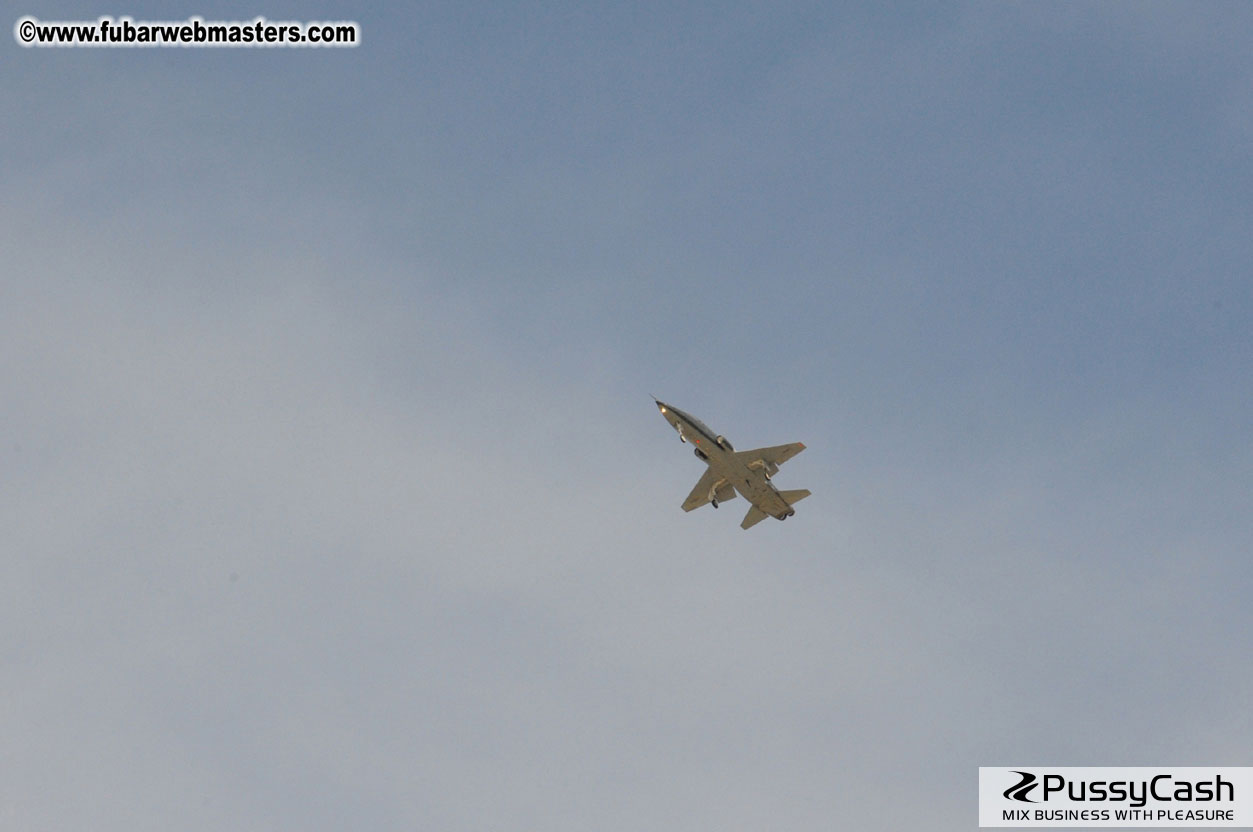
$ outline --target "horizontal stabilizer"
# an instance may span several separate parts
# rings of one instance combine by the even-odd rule
[[[811,492],[805,489],[798,489],[800,490],[780,491],[780,495],[789,505],[793,505],[806,497],[810,496]]]
[[[741,525],[741,529],[747,529],[751,527],[767,517],[768,515],[759,509],[754,505],[748,511]]]

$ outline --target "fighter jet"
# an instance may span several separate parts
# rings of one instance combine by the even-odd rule
[[[681,442],[691,442],[697,457],[707,464],[707,469],[682,505],[686,512],[708,503],[716,508],[723,502],[734,499],[737,492],[752,504],[740,526],[747,529],[769,516],[784,520],[795,513],[793,505],[811,494],[808,490],[778,491],[770,481],[781,465],[803,450],[805,444],[797,443],[737,452],[723,435],[717,435],[700,420],[653,397],[662,416],[678,431]]]

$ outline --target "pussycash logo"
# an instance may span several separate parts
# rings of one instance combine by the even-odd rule
[[[1031,800],[1027,795],[1037,784],[1037,779],[1036,774],[1016,770],[1013,772],[1021,777],[1020,781],[1003,792],[1004,798],[1033,803],[1038,801]]]

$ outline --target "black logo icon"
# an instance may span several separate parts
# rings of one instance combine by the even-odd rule
[[[1023,802],[1037,802],[1027,797],[1027,795],[1037,784],[1037,776],[1031,773],[1015,770],[1015,773],[1019,775],[1022,779],[1017,783],[1004,791],[1003,796],[1008,799],[1011,799]]]

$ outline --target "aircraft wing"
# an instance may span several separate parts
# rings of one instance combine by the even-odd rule
[[[685,511],[691,511],[710,502],[711,493],[715,495],[717,500],[721,502],[732,499],[736,496],[734,488],[722,478],[717,475],[712,467],[707,467],[705,472],[682,505]]]
[[[798,454],[806,448],[803,443],[797,442],[790,444],[737,452],[736,456],[751,467],[751,463],[760,461],[773,466],[780,466]]]

